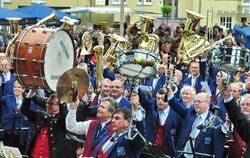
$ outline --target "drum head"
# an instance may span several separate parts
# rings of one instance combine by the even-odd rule
[[[45,64],[44,66],[45,76],[47,83],[51,90],[56,91],[56,87],[58,80],[63,73],[73,67],[75,54],[74,56],[74,47],[73,42],[69,33],[64,30],[57,30],[53,35],[49,41],[46,51],[45,56]]]
[[[142,62],[142,64],[138,63],[135,62],[135,58],[136,59],[147,61],[151,61],[155,63],[156,61],[157,60],[155,55],[145,50],[141,49],[138,49],[134,50],[129,50],[122,53],[118,56],[117,64],[118,66],[118,71],[120,74],[129,78],[141,79],[145,79],[155,75],[157,71],[156,68],[156,64],[146,65]]]

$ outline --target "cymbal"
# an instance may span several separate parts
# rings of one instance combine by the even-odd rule
[[[73,102],[74,96],[72,95],[77,95],[77,96],[80,100],[87,92],[89,85],[89,77],[86,71],[82,69],[76,68],[72,68],[63,73],[63,74],[59,79],[57,83],[57,96],[60,100],[60,101],[69,103]],[[75,94],[76,93],[78,94]]]

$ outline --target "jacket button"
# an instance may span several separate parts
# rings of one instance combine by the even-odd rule
[[[52,150],[56,150],[56,147],[53,147]]]

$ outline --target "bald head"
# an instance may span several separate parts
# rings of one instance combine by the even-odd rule
[[[210,98],[208,94],[203,92],[199,93],[198,93],[195,98],[194,107],[197,114],[200,115],[203,113],[208,111],[209,110],[210,102]]]

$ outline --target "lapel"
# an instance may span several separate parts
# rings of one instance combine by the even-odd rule
[[[189,115],[186,121],[185,120],[186,125],[185,128],[186,126],[185,130],[185,134],[186,132],[187,136],[189,136],[191,132],[193,124],[194,123],[196,118],[196,114],[194,110],[194,108],[192,112],[190,113],[192,113],[189,118]]]
[[[209,130],[208,128],[205,133],[204,131],[203,133],[203,129],[207,127],[202,127],[200,130],[200,131],[196,139],[195,143],[194,148],[198,146],[197,145],[203,141],[204,141],[204,136]],[[208,113],[207,117],[206,118],[205,120],[206,122],[211,115],[211,113]]]
[[[98,130],[101,125],[99,124],[96,126],[95,127],[94,131],[95,135],[92,139],[92,147],[93,147],[104,138],[105,138],[105,135],[106,137],[109,131],[110,131],[108,127],[107,128],[108,124],[112,123],[111,122],[111,121],[107,123],[100,132],[99,135],[99,136],[97,139]]]
[[[14,112],[16,112],[16,106],[17,108],[15,96],[14,96],[12,97],[11,98],[12,101],[9,103],[11,103],[11,107]]]
[[[171,112],[171,107],[169,110],[169,113],[164,125],[164,133],[169,130],[172,125],[171,125],[173,121],[172,121],[174,116],[173,115],[172,110]]]
[[[120,136],[119,137],[112,145],[107,152],[108,152],[107,155],[107,157],[109,157],[111,152],[112,152],[116,145],[124,140],[124,138],[125,134],[123,134]],[[125,144],[125,143],[124,142],[124,144]]]
[[[95,157],[98,155],[98,152],[100,149],[104,144],[111,136],[104,136],[100,141],[95,149],[95,155],[94,153]]]

